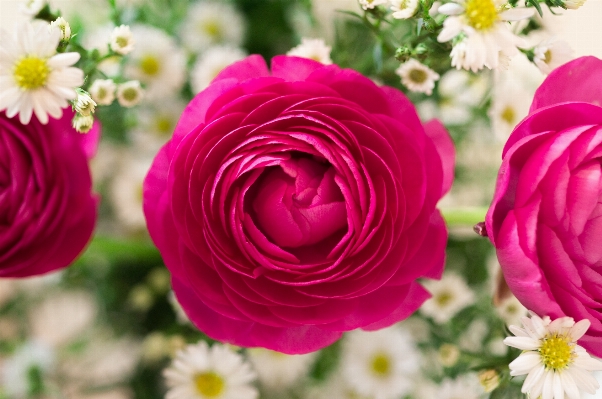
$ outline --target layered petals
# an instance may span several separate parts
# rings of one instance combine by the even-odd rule
[[[422,126],[413,106],[402,93],[390,88],[380,88],[357,72],[296,57],[281,56],[273,58],[270,70],[260,56],[251,56],[224,69],[207,89],[197,95],[185,110],[171,141],[160,150],[144,183],[144,208],[150,233],[173,277],[174,292],[193,322],[212,338],[244,346],[260,346],[287,353],[302,353],[317,350],[337,340],[343,332],[358,328],[375,329],[385,327],[412,314],[429,295],[415,280],[420,277],[440,278],[443,268],[447,231],[435,204],[450,189],[453,173],[454,152],[450,137],[438,121]]]
[[[602,61],[592,57],[583,57],[554,70],[537,91],[529,115],[516,127],[505,146],[494,198],[488,213],[486,223],[490,238],[495,247],[508,285],[515,295],[525,306],[538,314],[558,318],[566,316],[579,320],[587,320],[592,325],[584,335],[577,331],[580,344],[594,355],[602,356],[602,251],[599,238],[602,233],[602,107]]]
[[[66,112],[60,120],[51,119],[45,126],[35,118],[24,126],[16,119],[8,118],[4,112],[0,114],[0,277],[23,277],[42,274],[68,266],[82,251],[90,238],[96,222],[98,197],[92,193],[92,185],[87,159],[94,154],[99,137],[99,130],[96,126],[87,137],[77,133],[71,126],[72,112]]]

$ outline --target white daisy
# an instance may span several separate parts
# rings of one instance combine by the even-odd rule
[[[575,323],[571,317],[561,317],[553,321],[547,316],[541,318],[532,313],[531,319],[525,316],[522,320],[523,328],[515,326],[509,326],[510,331],[516,336],[504,339],[505,344],[523,351],[518,358],[509,364],[511,376],[527,375],[522,387],[521,392],[529,394],[533,398],[552,399],[564,399],[565,395],[572,399],[580,399],[579,389],[594,394],[599,387],[598,382],[589,371],[602,370],[602,362],[591,357],[577,342],[585,333],[591,324],[589,320],[585,319]]]
[[[75,111],[81,115],[88,116],[92,115],[95,111],[96,103],[90,96],[87,92],[81,89],[76,89],[77,97],[73,102],[73,106]]]
[[[123,55],[129,54],[134,48],[135,42],[134,38],[129,26],[125,25],[118,26],[120,27],[115,27],[111,34],[109,41],[109,45],[112,50],[117,53]]]
[[[409,393],[412,387],[412,379],[419,369],[420,357],[410,334],[397,325],[382,330],[371,332],[356,330],[346,334],[343,343],[341,358],[341,372],[348,386],[361,395],[377,399],[384,399],[401,397]]]
[[[51,371],[56,359],[56,354],[50,347],[40,342],[28,341],[16,350],[14,354],[2,363],[2,369],[0,375],[0,386],[4,389],[4,393],[11,398],[24,398],[29,396],[30,390],[29,377],[34,370],[44,379],[45,374]]]
[[[587,0],[565,0],[564,5],[565,3],[566,8],[571,9],[577,9],[581,7],[586,1]]]
[[[136,109],[136,113],[138,125],[127,133],[129,139],[137,152],[154,156],[159,150],[172,136],[173,132],[182,112],[187,104],[175,99],[172,99],[159,106],[141,106]]]
[[[427,66],[414,59],[410,59],[410,60],[402,64],[396,69],[395,73],[401,77],[401,82],[410,90],[414,92],[420,92],[429,95],[431,94],[436,82],[440,76]]]
[[[528,312],[526,308],[522,305],[514,295],[504,298],[501,302],[496,308],[496,310],[501,319],[508,325],[514,324],[519,322],[522,318],[526,316]]]
[[[556,68],[572,59],[573,50],[567,42],[555,38],[551,38],[544,41],[535,47],[534,52],[534,62],[543,74],[548,74]]]
[[[22,23],[17,26],[12,36],[3,30],[0,31],[0,111],[6,110],[6,114],[9,118],[19,114],[19,118],[22,124],[28,124],[33,112],[41,123],[46,124],[49,120],[48,115],[54,118],[59,118],[62,114],[62,109],[68,106],[68,100],[73,100],[76,96],[74,88],[82,85],[84,81],[84,75],[81,69],[70,67],[79,60],[80,55],[74,52],[55,54],[61,35],[61,30],[54,28],[49,30],[45,24]]]
[[[488,115],[492,123],[494,134],[500,141],[506,141],[511,132],[522,119],[527,116],[532,98],[533,98],[533,92],[529,91],[524,83],[518,78],[514,76],[508,76],[507,78],[494,84],[491,105],[488,111]]]
[[[134,230],[143,230],[146,226],[146,221],[142,209],[142,185],[145,177],[152,163],[152,157],[139,159],[130,154],[126,153],[123,161],[111,185],[110,195],[112,207],[118,219],[127,229]]]
[[[245,22],[243,18],[233,5],[227,2],[209,1],[197,2],[188,9],[186,19],[182,24],[180,37],[187,48],[195,53],[199,53],[214,45],[227,45],[238,47],[242,44],[244,38],[245,26]]]
[[[21,0],[19,7],[19,11],[24,14],[32,17],[38,14],[47,3],[47,0]]]
[[[249,363],[245,362],[242,356],[234,352],[226,346],[216,343],[210,348],[204,340],[199,343],[187,346],[177,353],[173,363],[163,372],[169,389],[166,395],[166,399],[254,399],[258,397],[258,391],[251,384],[256,377]]]
[[[391,0],[391,9],[393,12],[392,17],[396,19],[407,19],[412,17],[416,12],[418,8],[419,2],[418,0]]]
[[[61,33],[61,41],[67,41],[70,39],[71,35],[71,29],[69,23],[62,17],[58,17],[56,20],[50,23],[50,27],[60,29]]]
[[[45,299],[30,310],[28,317],[31,333],[37,340],[54,348],[66,344],[80,336],[89,327],[93,324],[97,313],[97,306],[95,301],[90,293],[82,291],[63,291],[50,296]]]
[[[148,26],[138,25],[131,28],[133,36],[136,40],[136,46],[129,56],[125,68],[125,73],[129,78],[138,80],[144,84],[146,89],[145,98],[152,100],[162,100],[166,97],[176,94],[184,84],[186,77],[186,57],[184,51],[178,47],[174,39],[159,29]]]
[[[454,379],[444,379],[439,386],[435,397],[438,399],[479,399],[485,397],[485,392],[483,387],[482,387],[476,374],[472,373],[462,375]]]
[[[281,391],[298,383],[306,376],[310,368],[316,359],[318,352],[316,352],[300,355],[288,355],[273,351],[261,348],[250,348],[247,353],[249,360],[253,365],[258,377],[259,382],[268,390],[273,391]]]
[[[88,133],[92,128],[94,123],[94,119],[92,115],[86,115],[76,114],[72,120],[72,126],[77,132],[82,133]]]
[[[326,45],[324,39],[316,38],[318,39],[302,38],[301,43],[287,52],[287,55],[312,59],[326,65],[332,64],[332,61],[330,57],[331,50],[331,46]]]
[[[138,104],[143,98],[144,92],[138,80],[133,80],[118,85],[116,93],[117,98],[120,105],[127,108],[132,107]]]
[[[436,323],[441,324],[446,323],[462,309],[474,303],[474,294],[461,276],[451,273],[446,273],[439,281],[431,280],[421,282],[432,295],[420,308],[421,313],[432,318]]]
[[[115,97],[116,85],[112,79],[97,79],[92,84],[89,89],[90,94],[93,100],[99,105],[110,105],[114,101]]]
[[[196,62],[191,72],[191,85],[194,92],[197,93],[205,89],[218,74],[227,66],[246,57],[246,53],[241,49],[229,46],[215,46],[210,48],[201,55]]]
[[[382,5],[388,2],[388,0],[359,0],[359,3],[364,10],[373,9],[378,5]]]
[[[458,37],[465,37],[455,45],[451,55],[453,66],[469,69],[476,71],[486,66],[491,69],[497,68],[499,63],[500,52],[510,57],[518,53],[517,47],[524,46],[524,41],[512,33],[505,22],[528,18],[533,15],[533,9],[521,7],[508,9],[505,0],[456,0],[456,2],[446,3],[438,8],[438,13],[449,15],[444,22],[443,28],[438,37],[438,41],[446,42]]]

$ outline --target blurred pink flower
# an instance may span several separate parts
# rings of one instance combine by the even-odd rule
[[[486,225],[489,236],[496,249],[508,286],[524,306],[541,316],[556,318],[567,316],[578,320],[589,319],[591,327],[579,343],[595,355],[602,356],[602,107],[602,61],[593,57],[583,57],[568,63],[552,72],[537,91],[529,114],[514,130],[505,146],[494,199],[487,215]]]
[[[92,191],[88,160],[95,152],[100,132],[97,126],[88,134],[77,133],[71,126],[72,111],[64,111],[61,119],[50,119],[48,125],[42,125],[34,116],[27,125],[21,124],[17,118],[8,118],[3,111],[0,115],[0,277],[21,277],[41,274],[68,266],[81,252],[89,240],[95,225],[98,198]]]
[[[357,72],[297,57],[275,56],[270,71],[261,56],[251,56],[224,69],[207,89],[198,94],[185,110],[171,140],[159,152],[144,183],[144,208],[150,233],[172,274],[174,292],[193,323],[213,338],[243,346],[261,346],[290,354],[314,351],[336,341],[345,330],[382,328],[409,316],[430,296],[415,280],[420,277],[440,278],[442,272],[447,234],[444,223],[435,205],[452,183],[454,150],[444,126],[435,121],[422,126],[411,103],[399,90],[378,86]]]

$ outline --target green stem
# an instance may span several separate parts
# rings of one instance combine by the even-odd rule
[[[484,207],[468,207],[464,208],[445,208],[441,209],[442,214],[448,226],[473,226],[476,224],[484,221],[488,208]]]

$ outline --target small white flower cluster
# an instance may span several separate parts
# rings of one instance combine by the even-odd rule
[[[390,10],[394,12],[392,13],[392,17],[396,19],[406,19],[410,18],[415,15],[418,9],[419,4],[419,0],[359,0],[361,7],[365,10],[369,10],[374,9],[376,6],[388,4],[389,2]]]
[[[21,124],[28,124],[33,115],[43,124],[48,124],[49,116],[56,119],[61,117],[64,109],[70,104],[76,113],[72,121],[73,128],[79,132],[85,133],[91,130],[94,124],[94,113],[97,105],[109,105],[113,100],[116,93],[121,105],[129,107],[138,103],[142,95],[142,89],[137,81],[126,82],[116,87],[111,79],[94,81],[89,92],[83,89],[85,78],[83,71],[73,66],[82,58],[78,52],[63,52],[72,38],[72,32],[69,23],[61,16],[49,24],[28,21],[18,24],[12,35],[3,30],[0,34],[0,110],[5,112],[10,119],[18,114]],[[114,29],[109,45],[115,55],[124,55],[133,50],[134,42],[129,27],[123,25]],[[21,4],[21,11],[31,16],[35,16],[47,5],[46,1],[29,0]]]

